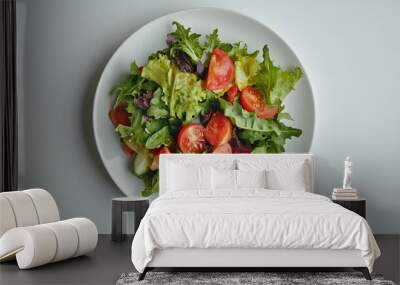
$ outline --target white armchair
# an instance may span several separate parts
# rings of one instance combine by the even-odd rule
[[[16,258],[18,265],[20,269],[26,269],[83,255],[95,249],[97,244],[98,234],[97,229],[94,223],[88,219],[84,218],[76,218],[60,221],[60,217],[57,205],[50,193],[42,189],[31,189],[29,190],[0,193],[0,262],[10,260]]]

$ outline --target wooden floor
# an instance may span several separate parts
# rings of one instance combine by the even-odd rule
[[[121,274],[125,272],[130,272],[135,271],[130,259],[130,252],[131,240],[119,243],[112,242],[109,235],[100,235],[98,245],[96,250],[88,256],[85,256],[28,270],[19,270],[15,262],[11,262],[0,264],[0,285],[17,284],[115,284]],[[382,252],[382,257],[377,260],[375,266],[375,272],[384,274],[385,278],[393,281],[399,284],[400,272],[400,235],[377,235],[376,238]]]

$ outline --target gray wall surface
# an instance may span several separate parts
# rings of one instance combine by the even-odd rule
[[[368,220],[376,233],[400,233],[400,150],[400,118],[399,114],[400,96],[400,2],[395,0],[377,1],[310,1],[225,1],[182,1],[84,0],[18,0],[18,46],[20,122],[20,176],[21,188],[40,187],[48,189],[54,196],[59,205],[63,218],[86,216],[96,223],[101,233],[109,233],[111,220],[111,198],[123,195],[113,183],[102,165],[94,143],[91,124],[92,102],[97,81],[108,59],[125,38],[151,20],[167,13],[188,8],[212,6],[231,9],[258,19],[280,35],[295,51],[308,74],[314,91],[316,116],[315,132],[311,151],[317,158],[316,193],[330,195],[333,187],[341,185],[344,157],[351,155],[354,162],[354,185],[368,201]]]

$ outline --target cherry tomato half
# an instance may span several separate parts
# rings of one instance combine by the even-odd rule
[[[232,104],[239,91],[238,87],[235,85],[231,87],[227,92],[227,101]]]
[[[222,145],[230,141],[232,137],[232,129],[233,129],[231,121],[220,112],[215,112],[211,117],[207,125],[205,135],[208,142],[215,147]]]
[[[256,115],[260,118],[267,119],[271,119],[275,117],[278,112],[278,108],[275,106],[266,105],[262,95],[256,88],[249,86],[242,90],[240,97],[240,102],[242,106],[246,111],[251,112],[256,112]]]
[[[207,146],[206,138],[205,137],[205,133],[206,129],[200,124],[188,124],[183,126],[180,130],[178,134],[177,142],[180,150],[184,153],[200,153],[204,152]]]
[[[207,89],[211,90],[215,90],[222,89],[229,85],[233,81],[234,77],[234,63],[224,51],[220,49],[215,48],[212,53],[208,70],[206,85]]]
[[[120,105],[116,107],[109,112],[109,116],[112,122],[115,126],[120,125],[118,124],[129,126],[130,124],[129,114],[126,110],[126,106]]]

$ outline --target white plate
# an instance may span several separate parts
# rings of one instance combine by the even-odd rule
[[[105,167],[113,180],[124,194],[128,196],[138,196],[143,187],[142,182],[131,173],[128,168],[128,159],[122,151],[119,140],[108,117],[112,99],[109,93],[117,83],[127,74],[131,62],[135,61],[140,65],[144,64],[151,53],[166,47],[165,40],[167,34],[173,30],[171,23],[175,20],[192,29],[192,31],[203,35],[218,27],[220,38],[226,42],[233,42],[242,41],[247,44],[250,50],[257,49],[261,50],[264,44],[268,44],[273,61],[283,67],[301,66],[300,62],[294,53],[282,39],[268,28],[256,20],[232,11],[213,8],[200,8],[173,13],[159,18],[147,24],[127,38],[123,44],[118,48],[107,64],[98,83],[94,101],[93,114],[93,125],[95,138],[98,150]],[[295,138],[288,142],[286,146],[287,152],[308,152],[311,144],[314,126],[314,108],[312,90],[308,78],[305,76],[296,86],[296,90],[290,94],[285,102],[286,107],[295,120],[292,125],[303,130],[301,138]]]

